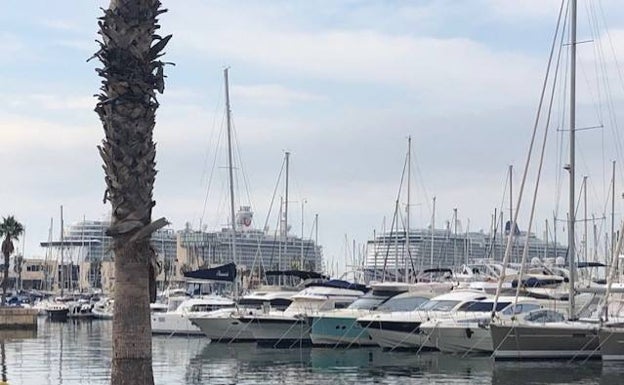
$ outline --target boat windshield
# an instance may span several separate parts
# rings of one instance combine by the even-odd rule
[[[525,313],[541,308],[541,306],[537,304],[516,304],[518,305],[513,305],[509,306],[502,311],[501,313],[505,315],[509,315],[510,316],[516,314]]]
[[[405,297],[403,298],[395,298],[391,299],[384,303],[379,306],[376,310],[385,311],[410,311],[414,310],[418,308],[428,301],[429,299],[425,297]]]
[[[558,312],[550,310],[544,309],[528,312],[524,318],[526,321],[538,323],[542,323],[561,322],[565,321],[565,316]]]
[[[257,309],[261,309],[266,302],[273,308],[282,310],[286,308],[293,302],[289,299],[281,298],[276,298],[269,300],[258,298],[241,298],[238,303],[238,306],[244,308]]]
[[[420,307],[417,310],[434,311],[449,312],[456,306],[460,303],[460,301],[448,300],[433,300],[425,303]]]
[[[365,297],[358,299],[349,305],[348,308],[351,309],[369,310],[380,304],[383,300],[383,298]]]
[[[486,302],[477,301],[473,302],[468,302],[460,306],[456,311],[473,312],[488,312],[493,310],[494,304],[493,302]],[[510,302],[497,302],[496,311],[499,311],[510,305]]]
[[[189,312],[208,312],[216,310],[223,308],[229,308],[234,306],[230,304],[195,304],[190,307]]]

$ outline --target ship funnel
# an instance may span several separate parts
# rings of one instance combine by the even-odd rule
[[[250,229],[252,224],[253,214],[251,210],[250,206],[241,206],[236,216],[236,220],[237,228],[243,230]]]

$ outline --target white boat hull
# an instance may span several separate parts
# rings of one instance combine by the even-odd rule
[[[436,347],[430,343],[427,336],[420,331],[419,324],[414,324],[406,330],[398,330],[386,323],[380,327],[375,327],[375,325],[369,325],[367,332],[375,343],[383,348],[392,350],[399,349],[432,349]]]
[[[203,334],[201,330],[197,326],[193,325],[185,314],[177,313],[157,313],[151,315],[152,334],[183,335],[193,335],[202,336]]]
[[[226,314],[221,314],[212,316],[198,317],[191,317],[191,322],[200,329],[203,334],[209,338],[210,338],[212,343],[225,342],[248,342],[255,341],[255,338],[248,326],[250,324],[241,321],[231,311]]]
[[[491,334],[489,329],[474,323],[461,324],[443,324],[432,326],[424,326],[420,328],[425,334],[429,335],[430,342],[439,350],[445,353],[454,354],[481,353],[491,353],[493,350]]]
[[[258,317],[242,317],[241,320],[249,324],[249,328],[258,345],[266,347],[286,347],[311,346],[310,331],[310,325],[306,318],[302,317],[274,316],[260,316]]]

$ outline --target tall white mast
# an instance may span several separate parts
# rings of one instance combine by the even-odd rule
[[[616,162],[612,160],[612,179],[611,214],[611,230],[610,232],[611,236],[609,237],[611,245],[611,249],[607,255],[610,256],[609,261],[607,264],[608,265],[615,263],[617,263],[617,257],[614,250],[616,242],[615,227],[614,223],[615,209],[615,170]]]
[[[60,209],[60,255],[61,259],[60,268],[61,266],[60,275],[60,296],[62,297],[64,293],[65,278],[64,269],[64,232],[63,211],[63,207],[61,204]]]
[[[235,264],[238,264],[236,249],[236,231],[235,208],[234,188],[233,167],[232,142],[231,121],[231,112],[229,96],[229,87],[228,68],[224,68],[225,89],[226,107],[228,150],[228,161],[229,181],[230,199],[231,221],[232,232],[231,235],[232,259]],[[237,278],[234,281],[234,295],[238,296],[238,289]]]
[[[302,199],[301,206],[301,240],[300,261],[300,269],[304,271],[304,205],[308,202],[304,199]]]
[[[410,247],[410,204],[411,194],[410,190],[411,180],[411,168],[410,170],[411,162],[411,136],[408,136],[408,142],[407,165],[407,195],[406,218],[406,228],[405,232],[406,240],[406,252],[404,256],[405,260],[404,262],[405,268],[405,282],[407,283],[409,280],[409,275]]]
[[[434,252],[434,242],[435,222],[435,210],[436,198],[434,195],[433,200],[432,220],[431,227],[431,240],[430,261],[430,268],[433,268]]]
[[[576,319],[574,293],[575,295],[575,276],[576,272],[575,255],[576,251],[575,246],[575,126],[576,120],[575,111],[576,103],[575,99],[576,85],[576,36],[577,0],[571,0],[570,25],[571,26],[570,33],[570,99],[570,120],[569,124],[570,130],[570,148],[569,171],[569,202],[568,225],[568,257],[570,274],[569,287],[569,319]]]
[[[284,212],[284,234],[287,238],[288,232],[288,204],[289,196],[288,198],[289,190],[289,162],[290,152],[286,151],[285,154],[285,189]]]

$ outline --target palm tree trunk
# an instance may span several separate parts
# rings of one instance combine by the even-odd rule
[[[150,252],[149,240],[134,242],[121,240],[115,244],[115,283],[113,333],[113,358],[111,376],[111,383],[116,385],[129,384],[153,384],[153,376],[151,351],[152,347],[148,293],[149,282],[147,265]]]
[[[10,256],[8,254],[4,253],[4,271],[2,285],[2,291],[1,306],[5,306],[6,305],[7,289],[9,277],[9,269],[10,259],[9,261]]]
[[[104,200],[112,203],[112,223],[106,234],[113,237],[115,268],[113,336],[113,353],[111,379],[112,385],[150,385],[154,383],[151,354],[151,330],[149,305],[151,278],[155,254],[149,243],[151,234],[168,223],[162,218],[152,223],[151,218],[152,209],[156,203],[151,197],[156,174],[155,163],[156,146],[152,138],[158,104],[155,91],[162,92],[164,88],[163,62],[158,59],[171,36],[162,37],[156,34],[158,27],[157,16],[166,11],[160,9],[160,0],[111,0],[109,8],[100,19],[100,50],[95,54],[105,66],[97,71],[103,80],[96,111],[100,116],[106,137],[99,149],[104,163],[106,189]]]

